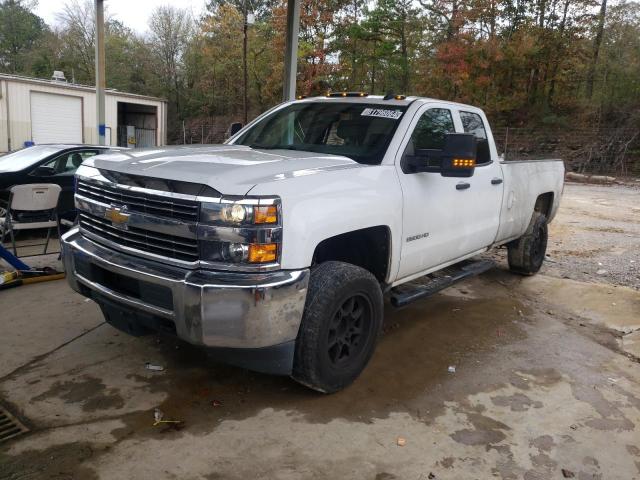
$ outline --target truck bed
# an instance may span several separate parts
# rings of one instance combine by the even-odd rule
[[[560,159],[541,159],[539,160],[513,160],[500,162],[505,186],[500,216],[500,226],[497,237],[498,242],[502,243],[521,236],[527,227],[538,196],[549,193],[553,199],[548,214],[549,222],[554,216],[558,207],[564,180],[564,162]]]

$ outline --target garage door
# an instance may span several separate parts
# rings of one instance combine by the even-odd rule
[[[36,144],[49,143],[82,143],[82,103],[81,98],[69,96],[36,92],[31,92],[31,107],[32,139]]]

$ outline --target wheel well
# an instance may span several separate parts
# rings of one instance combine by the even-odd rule
[[[380,282],[384,282],[388,274],[391,240],[391,236],[389,228],[385,226],[376,226],[345,233],[324,240],[318,244],[314,252],[312,265],[319,264],[330,260],[341,261],[359,266],[371,272]]]
[[[534,209],[534,211],[542,213],[549,219],[552,209],[554,196],[553,192],[548,192],[542,194],[537,197]]]

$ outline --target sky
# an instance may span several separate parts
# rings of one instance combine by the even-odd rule
[[[143,33],[147,31],[147,24],[148,18],[151,12],[156,6],[169,4],[173,6],[190,10],[195,17],[201,14],[204,10],[205,0],[104,0],[105,8],[111,15],[139,33]],[[53,25],[57,22],[56,13],[61,11],[68,0],[39,0],[37,6],[34,10],[36,14],[43,18],[47,24]]]

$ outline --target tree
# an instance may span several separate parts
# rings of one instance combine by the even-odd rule
[[[12,73],[28,73],[27,68],[29,57],[34,49],[45,36],[47,32],[47,27],[42,19],[30,11],[31,4],[23,0],[2,0],[0,4],[0,65],[3,70]]]
[[[242,111],[242,82],[238,81],[242,76],[242,42],[241,42],[243,15],[237,8],[229,4],[223,4],[217,8],[213,14],[207,16],[202,22],[202,50],[204,71],[194,73],[203,87],[210,92],[208,109],[210,114],[227,115]]]
[[[596,29],[596,33],[593,42],[593,49],[592,56],[587,78],[586,94],[588,99],[592,99],[595,74],[597,65],[603,36],[606,13],[607,5],[607,0],[602,0],[598,17],[598,21]]]
[[[91,0],[71,0],[65,4],[61,12],[56,15],[60,25],[58,33],[62,42],[61,63],[69,66],[74,73],[74,77],[80,82],[90,84],[95,83],[95,63],[94,59],[95,51],[95,34],[94,5]],[[106,12],[105,24],[109,23],[109,16]]]
[[[371,9],[363,7],[363,18],[361,22],[349,25],[348,30],[350,51],[340,60],[346,68],[350,68],[352,75],[348,82],[348,86],[363,90],[370,84],[372,92],[377,90],[384,93],[389,89],[399,93],[409,92],[411,88],[411,81],[414,77],[412,67],[412,63],[421,33],[418,11],[411,0],[378,0]],[[340,47],[341,43],[336,41],[336,48]]]
[[[152,80],[153,67],[151,63],[152,52],[146,42],[118,20],[110,19],[105,23],[106,81],[108,87],[133,93],[148,94],[154,92],[154,86]]]
[[[181,119],[183,114],[181,108],[184,86],[184,58],[192,38],[194,28],[192,19],[188,11],[167,5],[158,7],[152,12],[149,21],[149,44],[151,51],[155,73],[166,95],[172,99],[174,108],[172,120]]]
[[[252,9],[254,17],[258,16],[262,19],[269,14],[270,8],[276,3],[272,0],[259,0],[255,2],[249,2],[249,0],[210,0],[208,4],[208,10],[214,15],[219,8],[227,6],[231,6],[238,10],[242,15],[242,58],[243,98],[243,122],[246,124],[248,120],[248,111],[249,107],[248,98],[249,83],[248,76],[248,45],[249,35],[248,31],[249,23],[249,10]]]
[[[594,88],[594,99],[588,103],[592,104],[598,101],[606,112],[618,121],[635,116],[639,116],[640,102],[640,3],[634,2],[622,2],[612,5],[607,12],[607,27],[603,33],[600,58],[602,59],[599,66],[601,81]]]

